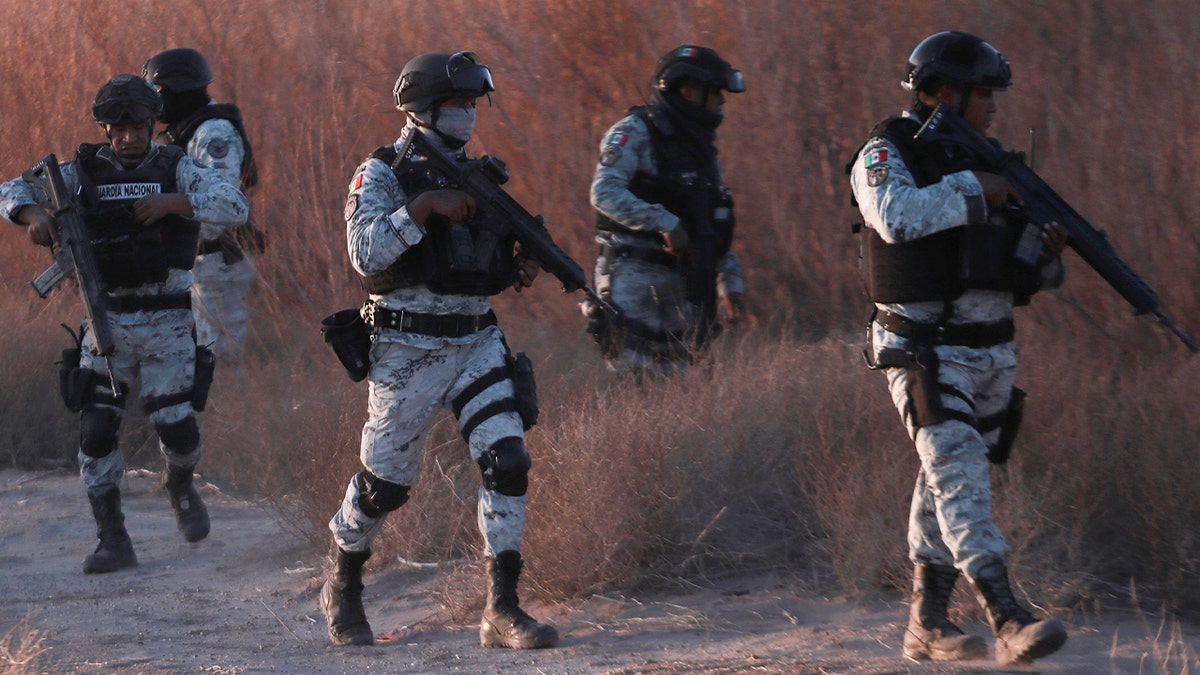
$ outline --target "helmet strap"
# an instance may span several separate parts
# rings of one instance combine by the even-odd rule
[[[958,92],[958,98],[957,113],[961,116],[965,116],[966,111],[970,100],[971,87],[956,87],[956,91]]]

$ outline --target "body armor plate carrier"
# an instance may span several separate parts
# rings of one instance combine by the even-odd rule
[[[1015,254],[1021,247],[1023,238],[1038,236],[1038,230],[1016,209],[992,210],[988,223],[955,228],[908,242],[887,244],[873,228],[862,228],[862,271],[868,294],[873,302],[904,302],[957,299],[967,289],[1012,291],[1017,304],[1026,304],[1040,285],[1040,274],[1035,261],[1021,261]],[[921,125],[911,118],[893,117],[880,123],[871,133],[871,137],[881,136],[896,146],[919,188],[939,182],[943,176],[963,170],[988,170],[957,153],[953,147],[918,142],[914,137]]]
[[[732,213],[732,196],[719,176],[714,149],[703,147],[695,139],[674,131],[665,116],[649,106],[638,106],[628,111],[643,121],[650,133],[652,150],[657,170],[657,177],[639,171],[629,185],[630,192],[643,201],[662,205],[665,209],[679,218],[684,229],[693,241],[707,239],[711,241],[712,268],[731,248],[735,222]],[[598,212],[597,229],[604,231],[615,231],[646,238],[657,247],[663,244],[659,233],[648,233],[629,229]]]
[[[92,241],[101,277],[108,286],[131,288],[166,280],[170,268],[189,270],[194,266],[200,230],[199,222],[176,215],[169,215],[148,226],[137,222],[132,209],[133,203],[150,193],[177,193],[176,168],[183,155],[182,150],[171,146],[157,146],[157,153],[150,161],[134,169],[121,169],[96,154],[107,144],[82,144],[76,157],[83,194],[82,215]]]
[[[517,271],[514,255],[516,240],[511,234],[496,234],[505,231],[504,227],[489,227],[487,212],[477,212],[475,218],[461,223],[450,223],[442,216],[434,213],[428,220],[425,236],[419,243],[407,250],[383,272],[363,277],[363,286],[369,293],[378,294],[401,288],[424,284],[434,293],[480,296],[498,295],[514,283]],[[395,146],[382,146],[371,153],[369,157],[381,160],[389,165],[409,200],[428,190],[459,188],[418,157],[406,162],[399,158]]]

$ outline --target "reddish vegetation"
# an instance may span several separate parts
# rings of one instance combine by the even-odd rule
[[[88,116],[92,96],[102,82],[166,47],[192,46],[207,54],[216,74],[213,95],[243,107],[263,178],[251,196],[257,221],[269,235],[255,320],[254,359],[244,382],[219,377],[205,422],[207,478],[269,495],[289,508],[297,528],[325,547],[325,523],[355,465],[365,392],[342,375],[317,333],[319,317],[362,300],[346,259],[341,200],[353,166],[374,147],[394,139],[401,122],[389,90],[403,62],[419,52],[472,48],[493,68],[498,89],[470,149],[504,158],[514,176],[509,189],[534,212],[542,213],[562,246],[588,268],[594,255],[587,194],[600,136],[627,106],[640,102],[656,56],[682,41],[710,44],[746,73],[748,91],[728,103],[719,148],[737,201],[739,248],[749,266],[751,325],[718,347],[712,369],[634,391],[608,381],[574,307],[546,278],[528,295],[496,301],[514,347],[536,355],[545,420],[529,435],[535,462],[528,549],[537,592],[579,594],[658,575],[692,576],[752,566],[787,566],[852,592],[894,584],[905,575],[903,536],[914,459],[877,375],[866,371],[856,351],[865,304],[859,288],[844,165],[873,123],[908,103],[898,84],[909,49],[930,32],[956,27],[982,34],[1013,62],[1015,85],[1002,99],[995,135],[1024,150],[1036,128],[1036,167],[1161,294],[1166,311],[1193,333],[1200,332],[1200,230],[1194,226],[1200,175],[1188,168],[1200,150],[1194,41],[1200,22],[1191,3],[1069,0],[1026,8],[1000,2],[871,4],[764,0],[748,3],[543,2],[321,3],[320,7],[281,1],[180,7],[140,2],[115,13],[103,2],[36,6],[4,0],[5,16],[17,17],[0,58],[6,84],[0,175],[13,176],[50,151],[69,158],[77,143],[102,138]],[[1073,608],[1136,582],[1179,608],[1200,607],[1196,437],[1196,360],[1152,322],[1130,317],[1127,305],[1074,258],[1067,286],[1021,311],[1022,379],[1031,407],[1015,460],[996,473],[998,517],[1013,543],[1017,567],[1049,602]],[[52,363],[66,340],[57,326],[82,314],[70,290],[45,303],[26,284],[50,259],[7,225],[0,243],[0,424],[4,463],[69,456],[77,431],[55,396]],[[470,505],[478,475],[447,424],[432,438],[424,481],[380,542],[396,553],[423,559],[474,555],[477,542]],[[149,431],[133,415],[123,445],[134,462],[157,462]]]

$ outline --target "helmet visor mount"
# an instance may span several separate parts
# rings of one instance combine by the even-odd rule
[[[115,77],[103,86],[97,95],[92,107],[93,119],[99,124],[138,124],[149,123],[161,112],[162,102],[160,96],[152,84],[136,75],[123,74]]]
[[[978,36],[959,31],[945,31],[928,37],[915,48],[908,60],[906,75],[901,84],[908,91],[932,93],[942,85],[949,84],[962,92],[974,88],[997,91],[1004,91],[1012,84],[1012,75],[1009,63],[998,50]]]
[[[147,106],[141,103],[125,101],[110,101],[97,107],[94,111],[94,117],[98,123],[110,125],[141,124],[148,123],[155,117],[155,113]]]
[[[482,63],[476,53],[468,51],[450,53],[430,53],[416,57],[405,66],[393,89],[393,95],[397,108],[409,112],[423,112],[450,99],[474,99],[496,90],[490,69]]]
[[[662,92],[672,92],[685,78],[702,87],[725,90],[731,93],[741,93],[745,91],[745,82],[742,72],[734,68],[713,50],[709,48],[690,45],[683,45],[666,54],[658,60],[652,80],[651,86]]]
[[[740,70],[731,69],[726,73],[725,80],[724,89],[732,93],[741,93],[745,91],[744,77]]]
[[[1004,91],[1009,87],[1012,79],[1010,64],[1002,55],[997,52],[995,62],[984,68],[982,72],[977,72],[973,74],[971,81],[972,87],[983,89]]]
[[[449,59],[446,66],[446,74],[453,94],[451,98],[476,98],[495,90],[490,70],[487,66],[481,63],[477,53],[466,51],[452,54]]]

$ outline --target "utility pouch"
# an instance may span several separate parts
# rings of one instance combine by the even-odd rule
[[[869,367],[873,369],[883,369],[897,367],[909,368],[913,363],[913,357],[908,351],[897,348],[881,348],[877,354],[873,353],[870,344],[864,350],[864,356]]]
[[[222,256],[224,265],[233,265],[245,259],[245,254],[238,242],[233,232],[225,231],[216,239],[216,244]]]
[[[524,424],[524,429],[527,430],[538,423],[539,409],[535,380],[532,363],[529,357],[523,352],[519,352],[514,356],[510,354],[506,356],[512,379],[517,410]]]
[[[371,332],[362,318],[358,307],[339,311],[326,317],[322,321],[321,332],[326,343],[330,344],[335,354],[353,381],[357,382],[366,378],[370,368]]]
[[[995,446],[988,449],[987,458],[993,464],[1004,464],[1009,458],[1014,445],[1019,428],[1023,419],[1024,403],[1026,392],[1013,386],[1008,406],[1001,414],[1001,419],[999,420],[1000,436]]]
[[[917,427],[924,427],[945,421],[946,417],[942,403],[937,379],[939,362],[936,352],[932,345],[921,345],[916,348],[915,359],[908,364],[906,386],[913,423]]]
[[[192,406],[195,411],[200,412],[204,411],[209,395],[210,388],[214,378],[216,361],[215,354],[207,346],[198,345],[196,350]]]
[[[89,369],[80,368],[82,349],[77,345],[62,351],[62,359],[59,372],[61,396],[67,409],[73,412],[78,412],[82,410],[93,385],[94,373]]]
[[[481,271],[480,261],[476,259],[475,243],[471,230],[467,225],[457,224],[447,225],[447,235],[444,241],[447,266],[450,270],[457,272],[472,272]]]
[[[243,249],[248,250],[256,254],[260,254],[264,252],[266,247],[266,234],[254,224],[248,220],[244,225],[233,228],[232,233],[237,244]]]
[[[581,304],[583,314],[588,320],[585,330],[599,347],[602,358],[609,359],[617,359],[623,352],[623,335],[619,325],[619,318],[613,318],[598,305],[590,300],[584,300]]]

